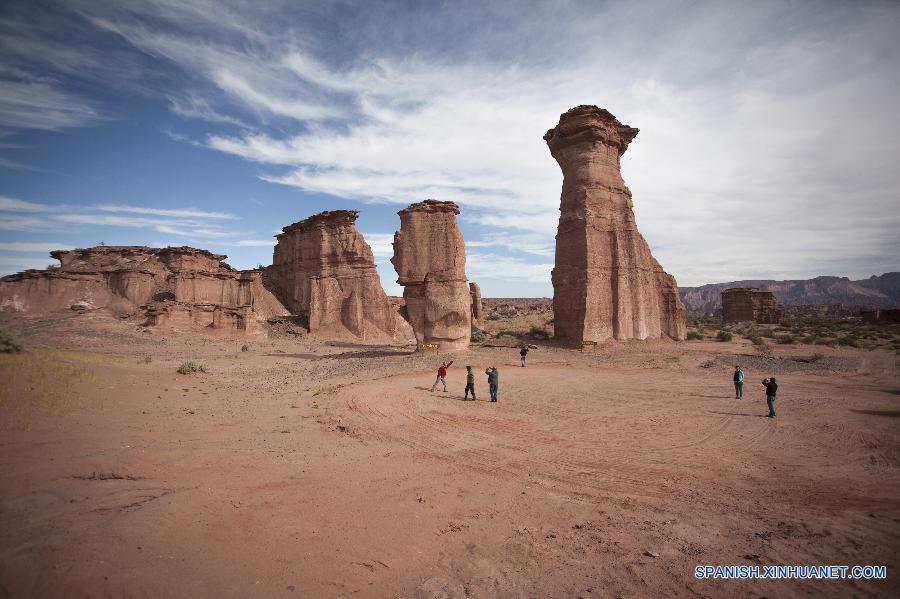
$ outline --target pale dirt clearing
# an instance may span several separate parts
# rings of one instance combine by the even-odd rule
[[[80,350],[41,350],[21,356],[0,356],[5,382],[17,373],[15,386],[3,385],[0,456],[0,593],[6,596],[287,597],[560,597],[896,595],[900,528],[900,390],[894,353],[827,349],[828,370],[804,361],[810,348],[778,347],[773,358],[754,356],[745,343],[625,344],[586,354],[551,348],[532,351],[527,369],[518,368],[516,350],[496,348],[459,353],[449,373],[450,393],[429,392],[439,357],[409,356],[403,348],[338,346],[280,340],[257,344],[247,353],[228,340],[191,343],[137,339],[114,343],[79,339]],[[693,567],[708,564],[888,564],[888,581],[696,581]],[[774,373],[779,377],[778,419],[769,420],[759,379]],[[736,360],[748,366],[745,400],[734,401],[729,368]],[[466,362],[476,370],[479,402],[461,402]],[[500,367],[500,403],[489,404],[484,367]],[[174,370],[187,357],[204,361],[210,373],[182,376]]]

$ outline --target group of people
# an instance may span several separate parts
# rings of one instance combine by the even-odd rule
[[[489,388],[491,402],[497,402],[499,393],[499,370],[494,366],[490,366],[485,371]],[[466,365],[466,384],[464,394],[464,400],[468,400],[469,394],[471,392],[473,402],[477,400],[475,388],[475,374],[472,369],[472,366]],[[446,380],[447,370],[453,363],[453,361],[448,362],[443,362],[438,369],[436,379],[430,391],[434,392],[439,384],[442,384],[444,392],[448,391]],[[521,366],[525,368],[527,354],[529,350],[528,346],[523,346],[520,351]]]
[[[485,371],[488,381],[491,402],[497,402],[499,390],[499,371],[495,366],[490,366]],[[464,400],[468,400],[469,394],[471,392],[473,402],[477,400],[475,388],[475,374],[472,369],[472,366],[466,365],[466,384],[464,394]],[[434,392],[439,383],[443,384],[444,392],[448,392],[446,380],[447,369],[454,363],[451,361],[446,363],[442,363],[438,370],[436,379],[431,389]]]
[[[776,416],[774,405],[776,398],[778,387],[775,376],[762,380],[762,384],[766,389],[766,398],[769,412],[768,417],[773,418]],[[736,399],[740,400],[743,396],[743,383],[745,378],[745,374],[740,366],[736,366],[733,377]]]

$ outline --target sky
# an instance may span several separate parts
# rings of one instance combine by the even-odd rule
[[[390,260],[398,209],[427,198],[457,201],[467,254],[467,273],[487,297],[550,297],[562,175],[541,137],[567,109],[584,103],[603,107],[640,132],[622,159],[623,176],[633,195],[637,224],[660,264],[684,286],[744,279],[796,279],[828,274],[858,278],[900,269],[900,7],[896,1],[625,1],[469,2],[141,0],[6,0],[0,4],[0,275],[51,264],[50,250],[100,245],[190,245],[229,255],[228,264],[242,269],[271,264],[274,236],[282,227],[324,210],[358,209],[358,227],[371,245],[386,292],[401,294]]]

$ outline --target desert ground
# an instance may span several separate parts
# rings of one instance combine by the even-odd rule
[[[289,335],[258,341],[219,339],[145,331],[101,314],[86,313],[52,321],[8,319],[0,324],[24,341],[25,352],[0,356],[0,597],[700,597],[897,596],[900,541],[900,381],[895,350],[774,344],[764,355],[747,340],[607,344],[584,353],[537,342],[522,369],[514,347],[478,347],[450,356],[449,391],[429,392],[442,355],[413,353],[413,347],[327,343]],[[698,564],[887,565],[887,581],[696,581],[693,570]],[[778,376],[777,419],[767,419],[761,378]],[[490,404],[484,369],[492,364],[500,368],[500,401]],[[461,401],[467,363],[477,372],[478,402]],[[737,363],[748,373],[744,399],[735,401],[730,372]],[[177,373],[187,359],[203,364],[207,372]]]

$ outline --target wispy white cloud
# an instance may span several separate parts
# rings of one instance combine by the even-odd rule
[[[241,218],[236,215],[230,213],[205,211],[194,209],[164,209],[133,206],[100,204],[91,206],[91,209],[106,212],[117,212],[153,215],[158,216],[179,217],[203,219],[220,219],[233,220]]]
[[[4,196],[0,196],[0,211],[23,212],[43,212],[53,210],[52,206],[45,204],[30,202]]]
[[[362,233],[363,237],[370,247],[376,260],[383,259],[390,259],[393,255],[393,241],[394,237],[393,233]]]
[[[7,79],[0,79],[0,127],[12,129],[36,129],[55,130],[83,126],[98,121],[101,117],[97,110],[86,100],[78,95],[67,92],[57,85],[41,81],[22,81]]]
[[[69,250],[74,249],[74,246],[56,242],[0,242],[0,251],[6,251],[28,253],[48,253],[54,250]]]
[[[213,241],[209,242],[211,246],[240,247],[267,247],[274,246],[276,243],[275,239],[267,240],[242,239],[241,240],[225,242],[221,241]]]
[[[538,284],[543,284],[549,281],[551,271],[553,267],[552,263],[535,264],[513,257],[473,252],[467,255],[467,273],[470,279],[475,281],[486,280],[520,280]]]

